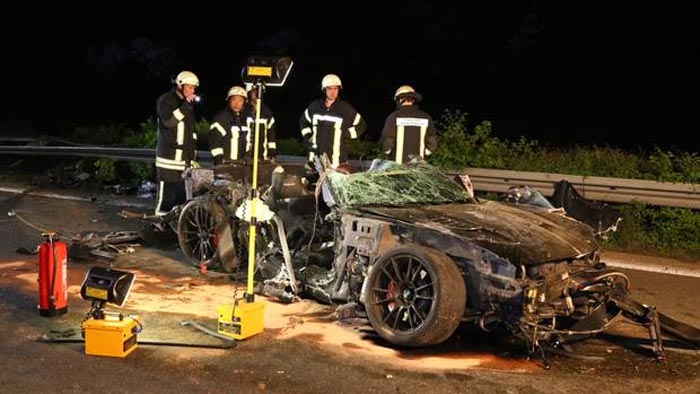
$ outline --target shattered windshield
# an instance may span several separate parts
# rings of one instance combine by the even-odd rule
[[[369,171],[352,174],[344,174],[333,170],[326,175],[335,201],[341,206],[347,208],[363,206],[401,206],[411,204],[429,204],[433,205],[451,203],[475,203],[474,199],[469,196],[465,189],[437,169],[425,163],[415,164],[395,165],[381,169],[370,169]]]

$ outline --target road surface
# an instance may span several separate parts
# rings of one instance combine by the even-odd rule
[[[69,200],[0,193],[0,339],[0,393],[116,393],[131,392],[154,393],[313,393],[317,392],[358,393],[628,393],[651,392],[700,393],[700,353],[677,342],[667,341],[669,362],[653,363],[645,328],[623,323],[610,333],[575,345],[577,358],[552,355],[553,368],[544,370],[539,359],[528,360],[523,345],[506,337],[489,336],[463,327],[447,342],[431,349],[395,349],[382,342],[367,325],[343,326],[333,319],[333,308],[306,300],[290,305],[266,301],[265,332],[238,343],[234,349],[141,345],[125,359],[86,356],[81,343],[45,344],[36,339],[50,331],[77,330],[89,304],[78,296],[78,289],[89,266],[101,264],[96,261],[70,261],[69,266],[69,314],[48,319],[37,316],[36,256],[16,253],[17,248],[33,249],[41,242],[40,229],[56,230],[67,236],[87,231],[136,230],[143,224],[138,220],[119,217],[120,203],[100,197]],[[118,257],[116,266],[136,273],[137,278],[124,312],[137,315],[144,328],[138,339],[168,341],[215,346],[221,342],[179,323],[190,318],[213,328],[216,322],[216,305],[230,302],[238,284],[221,275],[203,275],[185,263],[178,250],[135,246],[135,252]],[[632,280],[634,296],[683,321],[700,326],[699,294],[700,278],[627,270]],[[130,199],[123,202],[149,205],[153,202]]]

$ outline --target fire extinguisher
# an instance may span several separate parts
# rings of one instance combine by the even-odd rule
[[[39,265],[38,269],[39,299],[38,307],[40,316],[54,316],[66,313],[68,308],[67,299],[67,244],[55,238],[56,234],[52,232],[41,234],[47,238],[39,247]]]

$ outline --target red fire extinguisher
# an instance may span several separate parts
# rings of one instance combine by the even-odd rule
[[[52,232],[41,234],[47,238],[39,247],[39,265],[38,269],[39,299],[38,308],[40,316],[54,316],[66,313],[68,308],[67,299],[67,246],[64,242],[54,239],[56,234]]]

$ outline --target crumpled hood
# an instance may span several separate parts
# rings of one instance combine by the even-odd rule
[[[551,213],[544,209],[529,206],[487,201],[476,204],[429,205],[408,207],[362,207],[360,211],[399,221],[416,227],[432,229],[448,236],[454,236],[477,244],[501,256],[509,259],[514,264],[532,264],[580,257],[599,249],[593,230],[586,225],[559,213]]]

